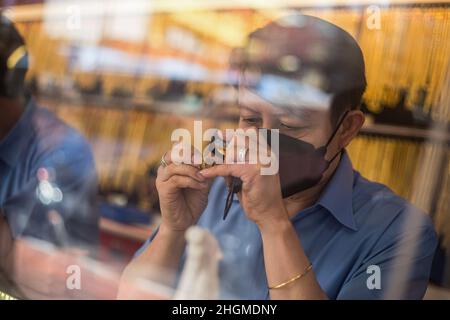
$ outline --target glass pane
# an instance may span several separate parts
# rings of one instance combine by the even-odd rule
[[[12,0],[1,3],[0,41],[0,298],[37,299],[53,298],[90,299],[140,298],[236,299],[399,299],[450,298],[450,165],[449,161],[450,79],[450,8],[448,2],[423,0],[414,5],[395,0],[373,5],[367,1],[328,1],[324,4],[311,1],[150,1]]]

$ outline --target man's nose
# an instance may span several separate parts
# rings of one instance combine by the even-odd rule
[[[278,118],[270,114],[263,116],[263,124],[262,122],[263,128],[272,129],[278,129],[279,123]]]

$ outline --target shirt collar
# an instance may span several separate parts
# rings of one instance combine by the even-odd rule
[[[346,151],[344,150],[338,166],[331,178],[324,189],[317,203],[326,209],[343,225],[355,231],[358,229],[354,218],[352,201],[353,195],[353,168],[349,157]]]
[[[0,142],[0,159],[2,160],[11,167],[14,167],[17,163],[21,154],[25,147],[26,142],[28,141],[28,137],[32,134],[32,117],[35,106],[31,98],[29,100],[23,112],[18,121],[7,135]]]

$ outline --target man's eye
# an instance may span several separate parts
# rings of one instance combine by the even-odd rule
[[[280,123],[280,127],[285,129],[292,130],[300,130],[305,128],[302,126],[294,126],[282,123]]]
[[[247,123],[248,124],[252,125],[259,124],[260,120],[259,118],[255,117],[245,117],[240,119],[242,120],[242,121]]]

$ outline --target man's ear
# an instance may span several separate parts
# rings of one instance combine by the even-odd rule
[[[339,147],[344,148],[348,146],[348,145],[358,133],[363,125],[365,120],[365,116],[363,112],[359,110],[350,110],[347,114],[344,120],[343,120],[338,141],[339,141]]]

